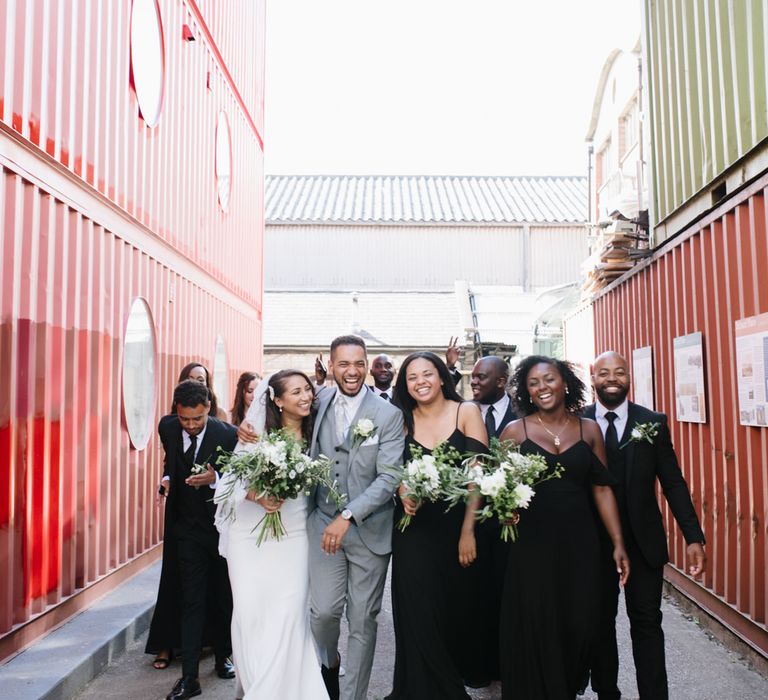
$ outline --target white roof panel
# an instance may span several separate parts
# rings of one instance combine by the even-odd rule
[[[266,219],[268,224],[435,224],[585,223],[587,206],[587,181],[586,177],[454,176],[379,176],[275,175],[266,177]]]

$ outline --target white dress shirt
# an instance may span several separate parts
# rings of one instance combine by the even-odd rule
[[[368,391],[367,387],[364,384],[356,396],[348,396],[344,394],[337,388],[336,396],[333,398],[336,424],[336,437],[339,445],[344,442],[353,419],[357,413]]]
[[[617,408],[609,409],[602,405],[599,400],[596,400],[595,407],[596,420],[601,429],[604,438],[610,422],[605,418],[605,414],[610,411],[616,413],[617,417],[614,422],[618,438],[620,441],[626,427],[628,418],[628,400],[626,399]]]
[[[493,404],[479,404],[483,419],[485,422],[486,415],[490,406],[492,405],[494,410],[494,417],[497,428],[500,424],[502,419],[506,413],[510,400],[508,394],[504,393],[501,399]]]
[[[379,390],[375,385],[371,385],[371,388],[375,394],[379,397],[386,396],[391,402],[393,395],[393,388],[390,386],[387,390],[383,391]]]

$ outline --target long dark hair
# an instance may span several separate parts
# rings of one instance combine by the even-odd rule
[[[259,378],[254,372],[245,372],[240,375],[237,383],[234,400],[231,410],[231,423],[237,426],[244,420],[246,412],[245,397],[245,393],[249,383]]]
[[[460,403],[464,401],[456,391],[454,381],[447,367],[441,358],[429,351],[418,351],[407,356],[399,369],[393,395],[393,401],[402,411],[406,428],[409,435],[413,434],[414,426],[413,411],[417,403],[409,393],[407,387],[407,369],[411,362],[417,359],[425,359],[435,366],[442,383],[442,395],[448,400]]]
[[[566,361],[546,356],[533,355],[525,358],[515,369],[511,379],[512,395],[518,415],[529,415],[537,412],[527,388],[527,380],[530,370],[537,364],[547,364],[555,368],[560,374],[566,386],[565,403],[566,410],[572,413],[577,413],[584,407],[586,387],[575,372],[572,364]]]
[[[286,382],[290,377],[297,376],[303,378],[312,389],[314,398],[315,389],[307,375],[302,371],[294,369],[287,369],[276,372],[269,379],[268,384],[274,391],[274,399],[268,390],[265,395],[266,409],[265,429],[267,433],[282,427],[281,413],[278,407],[274,402],[275,398],[281,397],[286,388]],[[309,446],[312,436],[316,409],[313,404],[309,414],[302,421],[301,430],[303,438]]]
[[[217,398],[213,390],[212,385],[211,374],[205,366],[198,362],[191,362],[184,366],[180,373],[177,381],[177,385],[182,382],[188,379],[192,370],[197,367],[201,368],[205,371],[206,377],[206,381],[205,385],[208,389],[210,402],[210,410],[209,415],[212,417],[217,417],[218,407],[218,403]],[[174,405],[171,405],[170,414],[176,413]]]

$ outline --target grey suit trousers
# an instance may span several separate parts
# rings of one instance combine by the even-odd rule
[[[390,554],[376,555],[362,541],[355,525],[351,526],[339,551],[333,555],[327,555],[321,549],[320,544],[323,531],[332,518],[315,508],[308,518],[311,625],[323,665],[329,668],[336,665],[341,617],[346,603],[349,632],[347,658],[344,663],[347,673],[341,680],[340,693],[342,700],[366,700],[377,636],[377,616],[380,611]]]

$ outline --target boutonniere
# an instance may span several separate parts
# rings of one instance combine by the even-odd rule
[[[363,442],[375,434],[377,428],[371,419],[367,418],[363,418],[357,422],[353,429],[353,444],[356,445]]]
[[[619,449],[622,449],[627,446],[630,442],[640,442],[644,441],[653,444],[655,438],[658,434],[660,426],[660,423],[656,422],[647,422],[649,423],[636,424],[632,429],[628,441]]]
[[[199,475],[205,475],[208,469],[206,464],[202,464],[194,463],[190,470],[190,475],[192,476]],[[199,486],[195,486],[194,489],[199,489]]]

